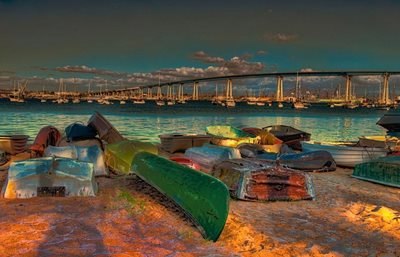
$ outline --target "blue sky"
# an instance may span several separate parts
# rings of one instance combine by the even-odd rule
[[[313,0],[297,1],[149,1],[84,1],[0,0],[0,86],[8,85],[10,78],[33,78],[32,84],[53,83],[49,78],[72,77],[86,79],[120,81],[127,84],[144,84],[153,82],[160,77],[164,81],[198,76],[225,75],[250,72],[293,71],[304,69],[321,70],[399,70],[400,50],[400,34],[397,29],[400,22],[400,1],[317,1]]]

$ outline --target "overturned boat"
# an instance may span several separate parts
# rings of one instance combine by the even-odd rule
[[[88,125],[96,130],[100,138],[110,144],[117,143],[121,141],[126,140],[125,139],[113,125],[105,118],[98,112],[95,112],[91,117],[88,122]]]
[[[25,151],[27,147],[27,143],[29,136],[25,135],[9,135],[11,136],[5,135],[1,135],[0,138],[0,149],[1,149],[10,154],[13,155],[20,153]]]
[[[158,150],[156,146],[150,143],[130,140],[125,140],[120,142],[106,145],[105,154],[104,152],[105,161],[108,167],[113,171],[120,174],[127,174],[131,173],[131,169],[132,160],[134,159],[135,155],[143,151],[148,152],[155,154],[158,154]]]
[[[265,130],[272,134],[276,137],[283,141],[286,144],[294,149],[296,149],[301,150],[301,146],[300,142],[305,141],[309,141],[311,137],[311,134],[297,129],[290,126],[282,125],[271,125],[273,126],[268,126],[263,128],[263,130]]]
[[[212,136],[211,143],[216,145],[230,147],[235,147],[242,143],[257,143],[259,139],[257,136],[247,133],[241,130],[231,126],[209,126],[205,128],[207,134]]]
[[[229,159],[241,158],[240,152],[237,148],[226,147],[211,145],[205,145],[201,147],[195,147],[188,149],[185,153],[185,157],[191,160],[196,163],[200,166],[200,170],[208,173],[212,170],[215,165],[224,160]]]
[[[2,195],[6,198],[25,198],[51,196],[65,197],[70,196],[94,196],[97,192],[98,188],[94,178],[93,164],[69,159],[48,157],[44,158],[39,158],[13,162],[10,166],[7,179],[2,191]]]
[[[382,157],[374,160],[356,165],[353,172],[352,177],[376,183],[395,187],[400,188],[400,156],[385,156],[387,157]]]
[[[300,200],[310,200],[315,198],[312,181],[309,175],[303,172],[289,169],[279,166],[264,163],[259,161],[244,159],[233,159],[231,160],[226,160],[215,166],[211,174],[212,175],[225,183],[228,187],[233,198],[252,201],[277,201]]]
[[[383,136],[363,136],[359,137],[359,145],[363,147],[371,147],[386,148],[394,151],[398,143],[400,143],[398,138],[397,137]]]
[[[173,134],[163,134],[159,136],[161,143],[160,147],[165,151],[169,153],[182,152],[192,147],[199,147],[205,144],[209,144],[211,140],[211,136],[207,135],[191,134],[185,134],[175,133]]]
[[[144,152],[140,152],[133,158],[131,170],[139,177],[180,206],[184,211],[193,221],[202,234],[204,238],[214,241],[218,239],[225,225],[229,209],[229,193],[227,187],[220,181],[211,176],[150,153]]]
[[[109,173],[104,161],[103,152],[97,145],[87,147],[75,146],[56,147],[54,146],[48,146],[44,152],[44,156],[49,157],[58,157],[74,159],[80,161],[91,163],[93,164],[94,172],[95,176],[107,176]]]
[[[389,150],[385,148],[369,147],[362,147],[357,144],[357,142],[317,142],[312,141],[308,142],[301,142],[302,146],[304,152],[321,151],[326,151],[330,153],[338,166],[353,167],[357,164],[365,162],[381,157],[386,156]]]
[[[380,118],[376,124],[386,129],[390,132],[399,132],[400,130],[400,114],[396,113],[387,113],[389,114],[385,114],[384,116]]]
[[[261,147],[257,145],[249,144],[241,144],[238,148],[243,158],[253,158],[257,160],[261,160],[272,164],[276,164],[278,163],[283,166],[293,169],[305,171],[332,171],[336,170],[336,164],[332,156],[329,152],[325,151],[318,151],[295,153],[284,153],[280,154],[267,152]]]

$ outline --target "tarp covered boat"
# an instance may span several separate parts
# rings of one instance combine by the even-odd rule
[[[95,196],[98,189],[94,177],[93,164],[62,158],[47,157],[13,162],[10,166],[6,182],[2,192],[5,198],[26,198],[46,196]]]
[[[336,164],[332,156],[329,152],[325,151],[319,151],[296,153],[281,153],[283,154],[271,153],[265,152],[263,148],[257,145],[245,144],[241,144],[238,148],[243,158],[253,158],[259,160],[270,162],[272,164],[278,161],[280,165],[293,169],[307,171],[332,171],[336,170]]]
[[[400,114],[396,113],[386,113],[388,114],[384,114],[384,116],[380,118],[376,124],[379,125],[384,128],[391,132],[399,132],[400,130]]]
[[[109,173],[104,161],[103,152],[97,145],[87,147],[73,146],[57,147],[53,146],[49,146],[45,149],[44,156],[49,157],[56,157],[69,158],[81,161],[92,163],[94,168],[94,172],[95,176],[107,176]]]
[[[389,156],[385,157],[379,158],[368,162],[357,164],[354,169],[352,176],[359,179],[381,184],[400,188],[400,156]]]
[[[258,137],[231,126],[210,126],[206,127],[206,133],[212,136],[211,142],[216,145],[230,147],[235,147],[240,144],[243,143],[258,143],[259,138]]]
[[[13,135],[9,136],[5,135],[0,136],[0,149],[1,149],[10,154],[13,155],[26,151],[27,143],[29,136],[25,135]]]
[[[223,229],[228,215],[229,207],[229,193],[227,187],[220,181],[204,173],[200,172],[194,170],[166,159],[147,152],[141,152],[136,155],[133,161],[131,170],[142,179],[179,205],[194,222],[202,234],[204,238],[216,241]]]
[[[154,154],[158,154],[158,148],[153,144],[145,142],[135,141],[130,140],[126,140],[118,143],[110,144],[106,145],[105,153],[104,154],[106,163],[108,167],[112,169],[116,173],[127,174],[131,173],[131,169],[130,171],[132,161],[135,155],[143,151],[149,152]]]
[[[218,146],[210,145],[205,145],[201,147],[195,147],[188,149],[185,153],[185,157],[190,159],[196,163],[200,165],[200,169],[205,172],[209,172],[213,169],[214,165],[215,165],[224,160],[228,159],[241,158],[240,152],[238,149],[227,147]]]
[[[381,157],[386,156],[389,150],[384,148],[380,148],[362,147],[358,146],[356,142],[315,142],[312,141],[308,142],[301,142],[302,146],[304,152],[319,151],[326,151],[330,153],[338,166],[353,167],[357,164],[365,162]]]
[[[211,136],[207,135],[191,134],[182,134],[176,133],[174,134],[164,134],[159,136],[161,141],[161,148],[165,151],[169,153],[173,153],[181,151],[182,152],[192,147],[199,147],[205,144],[209,144],[211,140]]]
[[[282,125],[271,125],[273,126],[268,126],[263,128],[263,130],[265,130],[272,134],[281,140],[286,144],[291,147],[295,149],[301,149],[301,145],[300,142],[303,141],[309,141],[312,135],[308,133],[297,129],[290,126]]]
[[[110,144],[117,143],[121,141],[126,140],[124,138],[114,126],[105,118],[98,112],[95,112],[91,117],[88,122],[88,126],[90,126],[96,130],[100,138]]]
[[[273,165],[268,164],[253,160],[243,159],[233,159],[224,161],[215,166],[211,174],[225,183],[228,187],[232,197],[243,200],[262,201],[294,200],[311,199],[315,197],[312,181],[308,174],[300,171],[296,171]]]

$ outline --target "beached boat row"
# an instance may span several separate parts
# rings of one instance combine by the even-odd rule
[[[313,200],[317,196],[309,172],[328,172],[335,171],[337,166],[354,167],[353,177],[400,188],[400,156],[396,156],[398,143],[389,145],[375,137],[365,137],[357,143],[332,143],[311,141],[311,134],[288,126],[280,125],[267,126],[263,128],[237,128],[230,126],[210,126],[205,129],[205,134],[161,134],[159,145],[126,139],[99,113],[95,113],[86,124],[74,123],[65,128],[65,136],[56,128],[48,126],[40,130],[32,145],[27,146],[27,136],[0,137],[0,166],[9,170],[7,180],[1,195],[7,198],[23,198],[53,196],[63,197],[74,196],[96,196],[98,189],[96,176],[108,176],[110,172],[122,175],[134,174],[176,203],[191,218],[205,238],[216,241],[223,229],[228,215],[230,197],[246,201]],[[397,133],[396,119],[392,117],[384,117],[380,124],[389,128],[391,133]],[[8,156],[18,154],[29,151],[24,160],[7,162]],[[395,142],[393,136],[390,142]]]

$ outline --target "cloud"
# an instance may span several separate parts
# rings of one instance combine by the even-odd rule
[[[73,73],[77,73],[92,74],[105,76],[118,77],[124,76],[127,74],[125,73],[124,73],[95,68],[89,67],[85,65],[77,66],[72,66],[66,65],[68,66],[52,68],[41,67],[40,69],[43,70],[49,70],[61,72]]]
[[[199,51],[194,53],[193,53],[192,57],[197,60],[201,61],[205,63],[216,64],[220,64],[225,62],[225,60],[223,58],[219,57],[214,57],[210,56],[203,51]]]
[[[264,39],[266,39],[268,41],[276,42],[281,43],[285,43],[292,42],[298,39],[298,35],[294,34],[277,33],[275,34],[268,33],[264,34]]]

